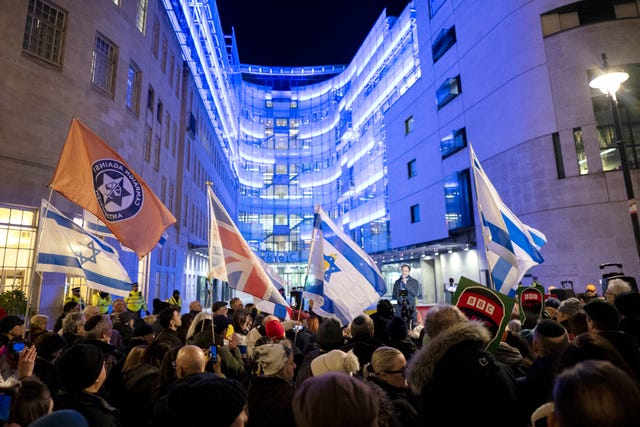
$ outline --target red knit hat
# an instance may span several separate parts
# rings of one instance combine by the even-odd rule
[[[277,340],[285,338],[285,332],[283,327],[280,321],[275,319],[271,320],[265,324],[265,331],[267,336],[273,339],[277,339]]]

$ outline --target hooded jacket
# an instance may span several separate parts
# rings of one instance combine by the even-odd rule
[[[446,426],[472,426],[513,427],[526,425],[526,420],[522,420],[518,408],[517,391],[515,381],[507,367],[499,362],[485,348],[490,339],[490,335],[483,323],[472,321],[457,324],[442,332],[416,353],[408,365],[408,380],[410,388],[418,397],[417,405],[418,419],[429,420],[429,427]]]

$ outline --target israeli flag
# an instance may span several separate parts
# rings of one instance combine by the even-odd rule
[[[344,325],[348,324],[357,316],[361,314],[377,301],[386,291],[386,285],[374,261],[333,222],[321,208],[317,206],[314,218],[314,228],[308,266],[312,281],[305,286],[304,297],[314,301],[313,311],[323,316],[336,318]]]
[[[45,201],[43,199],[41,211],[44,219],[41,224],[41,231],[39,249],[37,258],[36,271],[65,273],[72,275],[84,277],[89,287],[115,295],[126,297],[129,293],[131,286],[131,281],[126,271],[119,260],[118,251],[108,244],[85,230]]]
[[[110,239],[118,240],[108,227],[97,217],[85,209],[83,209],[83,228],[91,234],[101,237],[112,238]],[[168,234],[164,230],[156,247],[161,248],[164,246],[168,238]],[[120,242],[118,241],[123,252],[134,252],[133,250],[125,246]]]
[[[491,279],[495,289],[504,294],[511,296],[515,295],[518,285],[528,270],[535,265],[541,264],[544,260],[539,251],[542,246],[547,242],[546,236],[539,231],[521,222],[502,201],[499,195],[485,173],[470,143],[469,148],[476,190],[477,204],[480,217],[487,258]]]

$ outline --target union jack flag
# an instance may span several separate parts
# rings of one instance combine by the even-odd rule
[[[208,187],[210,219],[209,254],[209,268],[211,278],[215,278],[228,283],[230,287],[266,301],[274,303],[274,314],[289,319],[291,310],[287,302],[274,285],[271,279],[262,266],[258,257],[254,254],[227,212],[210,187]]]

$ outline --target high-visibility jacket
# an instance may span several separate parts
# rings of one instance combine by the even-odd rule
[[[65,304],[69,302],[75,302],[80,305],[81,309],[83,311],[86,305],[84,299],[81,297],[76,296],[72,294],[66,298],[64,302]]]
[[[138,312],[142,309],[147,310],[146,302],[141,292],[142,291],[130,291],[129,296],[125,300],[128,310],[134,312]]]
[[[112,302],[112,298],[110,294],[109,294],[104,298],[101,297],[99,293],[93,295],[93,305],[97,306],[99,309],[100,314],[105,314],[109,313],[111,308]]]
[[[173,296],[168,299],[165,301],[174,306],[177,306],[181,311],[182,307],[182,300],[179,296],[176,300]]]

